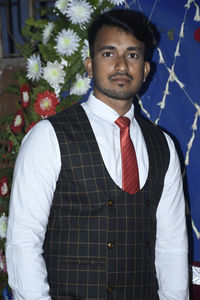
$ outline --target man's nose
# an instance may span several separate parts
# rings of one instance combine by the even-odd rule
[[[128,65],[125,57],[124,56],[120,56],[117,58],[116,65],[116,69],[119,71],[123,72],[128,71]]]

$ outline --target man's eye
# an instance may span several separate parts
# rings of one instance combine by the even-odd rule
[[[133,59],[136,59],[140,56],[136,53],[131,53],[130,52],[129,57]]]
[[[112,56],[112,53],[110,52],[104,52],[103,55],[104,57],[108,57]]]

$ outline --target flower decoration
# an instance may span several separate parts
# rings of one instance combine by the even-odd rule
[[[10,139],[8,143],[7,153],[11,153],[11,152],[13,148],[13,143]]]
[[[6,263],[5,255],[3,255],[3,252],[1,248],[0,250],[0,271],[7,272]]]
[[[43,40],[43,44],[46,45],[49,40],[49,37],[50,39],[52,33],[55,26],[56,25],[52,22],[48,22],[50,23],[46,24],[42,33]]]
[[[83,62],[84,62],[87,57],[90,57],[89,44],[87,40],[84,40],[84,44],[81,50],[81,55]]]
[[[43,76],[44,78],[54,90],[57,96],[59,94],[60,88],[60,84],[63,84],[64,82],[65,72],[63,69],[64,66],[57,61],[53,62],[55,63],[47,62],[47,66],[43,68]]]
[[[68,65],[68,61],[62,58],[61,57],[61,62],[59,63],[65,67],[69,66]]]
[[[8,128],[10,125],[10,130],[2,130],[1,138],[2,148],[0,159],[4,168],[2,170],[0,178],[0,198],[1,202],[0,223],[0,241],[2,246],[0,248],[0,272],[3,277],[1,284],[2,295],[4,299],[14,299],[8,287],[7,275],[2,272],[6,272],[6,268],[4,248],[7,224],[8,208],[13,171],[13,167],[19,147],[25,134],[40,120],[52,115],[70,105],[77,102],[83,94],[87,93],[91,83],[91,79],[86,76],[83,61],[89,56],[89,45],[86,39],[87,33],[87,28],[92,17],[96,17],[100,13],[113,7],[110,1],[68,0],[55,0],[39,18],[29,18],[26,23],[23,29],[23,35],[26,42],[18,45],[18,50],[26,60],[26,69],[25,76],[23,70],[16,73],[18,80],[18,88],[12,87],[12,91],[18,95],[20,93],[19,103],[17,103],[18,110],[13,116],[11,120],[9,115],[2,117],[2,128]]]
[[[6,237],[7,223],[8,218],[7,217],[5,214],[6,213],[3,213],[0,218],[0,238],[2,239]]]
[[[55,4],[55,6],[62,14],[66,14],[67,8],[67,6],[68,0],[57,0]]]
[[[89,3],[84,0],[80,1],[76,0],[72,0],[68,2],[66,14],[67,16],[73,24],[77,24],[81,25],[88,22],[90,20],[91,14],[93,11],[92,7]]]
[[[22,108],[27,108],[29,106],[30,102],[30,86],[26,84],[24,84],[24,85],[20,87],[21,103]]]
[[[3,197],[7,196],[9,193],[9,186],[8,181],[6,176],[5,176],[1,178],[0,183],[0,196]]]
[[[27,133],[29,132],[31,128],[35,126],[36,123],[37,125],[37,122],[31,122],[33,123],[29,124],[26,130],[26,134]]]
[[[194,39],[198,42],[200,42],[200,27],[198,27],[194,32]]]
[[[64,28],[58,35],[56,38],[57,44],[55,47],[55,48],[60,55],[64,55],[69,56],[73,54],[78,48],[80,39],[76,33],[71,29],[65,30]]]
[[[27,78],[30,79],[38,81],[40,79],[41,75],[42,68],[41,67],[41,63],[40,56],[38,55],[33,54],[27,61],[27,67],[26,65],[27,71]]]
[[[14,118],[14,119],[11,125],[11,129],[16,135],[20,130],[21,132],[22,127],[23,127],[25,122],[24,115],[22,111],[23,110],[18,110],[15,115]]]
[[[34,104],[34,108],[35,112],[44,118],[45,118],[54,114],[55,114],[56,111],[55,110],[56,106],[59,104],[58,99],[54,93],[52,91],[50,94],[49,90],[48,90],[43,93],[44,94],[40,93],[38,94]]]
[[[86,75],[80,76],[82,75],[78,74],[76,76],[76,81],[73,86],[72,86],[70,90],[70,94],[78,95],[82,95],[86,93],[91,86],[90,85],[91,80],[90,78],[85,76]]]
[[[124,0],[110,0],[110,4],[111,3],[118,6],[124,3],[126,1]]]

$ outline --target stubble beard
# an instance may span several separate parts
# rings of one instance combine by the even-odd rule
[[[133,99],[140,89],[142,84],[142,81],[138,86],[138,87],[132,90],[127,91],[123,89],[123,88],[125,84],[121,83],[118,84],[118,88],[116,89],[112,88],[114,89],[105,88],[101,85],[98,79],[95,75],[95,71],[93,68],[93,76],[94,88],[104,95],[115,100],[128,100]],[[112,81],[112,78],[118,75],[122,75],[121,73],[117,73],[114,75],[110,76],[109,80]],[[123,74],[130,78],[130,80],[134,80],[135,79],[131,76],[127,74]]]
[[[123,90],[123,88],[124,84],[118,84],[118,85],[121,90],[119,89],[118,90],[112,89],[108,89],[103,87],[99,84],[97,83],[99,82],[94,79],[94,85],[95,89],[99,91],[106,96],[113,99],[118,100],[128,100],[133,99],[135,95],[136,95],[139,90],[139,88],[136,90],[127,91]]]

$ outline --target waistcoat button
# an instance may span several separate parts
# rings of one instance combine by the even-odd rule
[[[148,200],[146,200],[146,206],[150,206],[150,201]]]
[[[148,242],[146,242],[145,245],[146,248],[150,248],[150,243]]]
[[[108,200],[108,206],[113,206],[114,205],[114,201],[112,200]]]
[[[114,248],[114,243],[110,242],[106,245],[111,249]]]
[[[108,295],[109,294],[113,293],[113,291],[114,291],[112,287],[108,287],[107,290]]]

